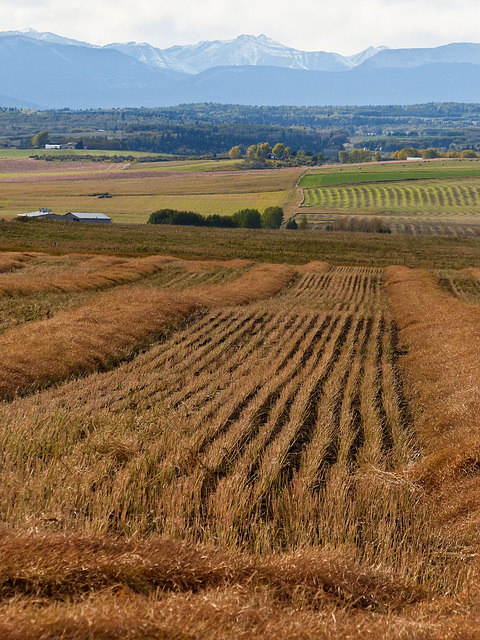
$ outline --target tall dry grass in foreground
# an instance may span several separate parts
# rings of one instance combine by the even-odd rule
[[[344,554],[332,550],[306,549],[295,553],[260,557],[207,547],[199,547],[166,540],[131,541],[55,535],[20,535],[5,533],[0,538],[2,573],[0,616],[0,634],[5,640],[39,638],[43,640],[64,637],[79,639],[96,638],[279,638],[362,638],[398,637],[423,637],[438,638],[437,625],[420,613],[425,593],[401,583],[381,568],[364,568]],[[411,613],[402,614],[406,606]],[[412,635],[420,629],[423,635]]]
[[[5,252],[0,254],[0,273],[4,273],[20,269],[24,266],[24,263],[31,259],[34,254],[18,252]]]
[[[288,283],[294,272],[288,267],[271,265],[263,266],[259,265],[229,284],[199,288],[190,293],[167,292],[150,287],[132,287],[101,294],[80,307],[62,312],[49,319],[11,329],[0,336],[0,350],[2,354],[0,365],[0,397],[6,398],[52,382],[56,382],[77,373],[86,373],[105,368],[128,356],[173,325],[196,311],[208,308],[242,304],[273,295]]]
[[[94,535],[112,532],[136,536],[160,534],[195,542],[215,540],[226,547],[260,552],[296,550],[314,545],[347,548],[356,562],[386,566],[403,582],[428,582],[437,591],[452,591],[456,569],[433,573],[443,543],[427,527],[428,512],[415,488],[398,472],[417,455],[406,414],[396,364],[395,330],[384,299],[381,270],[340,268],[321,273],[307,273],[277,297],[241,308],[225,308],[227,291],[236,302],[243,302],[260,274],[254,269],[229,287],[204,289],[200,299],[209,301],[212,311],[109,373],[99,373],[0,407],[0,440],[2,444],[4,491],[0,496],[0,509],[10,526],[73,530]],[[213,292],[222,293],[220,302],[212,299]]]
[[[418,437],[424,452],[421,462],[411,470],[411,476],[438,495],[437,516],[444,525],[444,531],[459,542],[479,544],[480,506],[480,307],[455,298],[442,291],[429,273],[401,267],[389,267],[387,271],[387,289],[403,339],[410,352],[402,359]]]
[[[170,295],[168,311],[174,313],[178,299],[203,312],[120,365],[0,405],[0,509],[5,527],[0,533],[0,638],[102,638],[363,638],[473,638],[472,624],[480,622],[480,609],[469,591],[475,588],[475,558],[466,536],[455,538],[443,525],[449,521],[429,481],[433,458],[444,437],[438,432],[435,443],[421,414],[407,410],[398,356],[397,328],[385,295],[383,270],[307,265],[292,279],[293,270],[259,265],[229,284],[198,288],[184,293],[156,291],[154,287],[131,287],[135,293],[150,292],[136,309],[148,318],[148,295]],[[389,271],[389,290],[398,322],[424,322],[426,299],[448,305],[452,300],[425,274],[413,289],[402,280],[409,271]],[[104,302],[119,292],[95,293],[99,323]],[[405,364],[409,382],[415,382],[415,352]],[[421,465],[423,449],[429,453],[426,475]],[[88,327],[85,306],[80,327]],[[64,327],[75,327],[73,313]],[[422,441],[416,441],[417,420]],[[427,297],[418,301],[424,286]]]
[[[132,283],[158,271],[174,259],[163,256],[151,256],[146,258],[128,259],[118,259],[106,257],[94,258],[79,264],[70,265],[61,272],[54,275],[42,273],[38,274],[33,270],[27,274],[21,274],[11,273],[0,277],[0,296],[25,296],[39,293],[52,292],[60,293],[64,292],[83,291],[109,288],[121,284]],[[0,257],[0,272],[2,267],[2,262]],[[86,269],[85,263],[91,267]]]

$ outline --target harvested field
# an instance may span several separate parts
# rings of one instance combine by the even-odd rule
[[[17,174],[18,176],[25,175],[26,177],[33,174],[45,174],[80,173],[92,173],[122,170],[125,165],[116,163],[109,165],[105,163],[81,161],[66,161],[59,163],[43,160],[36,160],[32,158],[9,158],[11,159],[0,158],[0,179]]]
[[[102,289],[138,280],[158,271],[173,259],[161,256],[153,256],[148,258],[132,259],[110,258],[92,258],[88,260],[71,260],[70,264],[62,264],[58,268],[56,262],[62,262],[45,256],[43,260],[43,269],[38,266],[38,259],[31,264],[31,268],[24,269],[19,273],[11,273],[0,276],[0,297],[9,297],[21,295],[29,295],[41,292],[63,292]]]
[[[189,262],[157,257],[161,268],[153,274],[147,268],[138,283],[115,283],[110,291],[87,290],[88,298],[41,321],[20,324],[0,335],[3,358],[0,367],[1,514],[0,545],[0,637],[20,639],[39,638],[233,638],[469,638],[469,625],[480,622],[477,600],[478,514],[477,376],[479,308],[462,295],[462,282],[477,275],[445,269],[430,273],[401,268],[335,266],[318,260],[297,267],[258,265],[246,260]],[[115,257],[95,258],[78,255],[50,257],[31,254],[17,273],[35,273],[47,283],[73,263],[87,280],[100,271],[148,263]],[[11,300],[29,298],[18,293]]]
[[[24,268],[25,264],[33,255],[27,253],[11,252],[0,254],[0,273],[10,272],[15,270]]]
[[[164,291],[147,287],[125,288],[102,294],[79,307],[56,314],[53,318],[9,330],[0,336],[0,346],[3,356],[0,366],[0,396],[7,397],[42,385],[60,380],[74,373],[87,372],[106,367],[111,363],[126,357],[139,348],[154,335],[158,335],[195,312],[205,308],[231,304],[245,304],[258,298],[267,297],[287,284],[293,271],[287,267],[272,265],[263,267],[258,266],[231,283],[223,286],[206,286],[189,295]]]
[[[46,206],[56,213],[62,214],[71,211],[95,211],[109,215],[116,222],[145,222],[153,211],[166,207],[193,210],[203,214],[231,214],[240,209],[249,207],[288,206],[296,197],[295,183],[303,170],[299,168],[265,171],[194,171],[187,174],[173,165],[169,170],[124,164],[110,164],[102,162],[72,163],[19,160],[3,160],[4,166],[13,163],[11,171],[0,172],[0,183],[2,187],[0,202],[0,213],[6,217],[37,210],[39,206]],[[94,198],[92,194],[109,192],[113,198]],[[39,166],[49,166],[47,171],[39,171]],[[30,171],[30,161],[34,170]]]

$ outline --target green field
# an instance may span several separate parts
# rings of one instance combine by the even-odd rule
[[[390,230],[397,233],[445,235],[476,235],[480,220],[480,192],[479,185],[480,169],[476,161],[464,160],[446,160],[442,162],[416,162],[375,164],[329,167],[310,171],[299,180],[303,195],[300,217],[306,215],[310,228],[338,227],[348,225],[347,216],[380,216]]]
[[[434,215],[464,215],[478,214],[480,210],[480,192],[477,181],[470,179],[457,179],[455,180],[429,181],[420,180],[414,184],[396,183],[384,184],[340,185],[336,187],[309,189],[304,190],[305,197],[304,206],[325,209],[356,210],[389,213],[400,212],[404,213],[415,212]]]
[[[377,163],[326,166],[308,171],[299,182],[299,186],[303,188],[311,188],[345,184],[375,182],[456,178],[480,176],[480,168],[476,160],[457,159],[445,161],[433,161]]]

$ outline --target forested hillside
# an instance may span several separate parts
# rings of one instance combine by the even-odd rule
[[[69,109],[42,111],[8,108],[0,109],[0,145],[28,146],[34,134],[46,129],[52,142],[72,141],[90,149],[111,149],[187,155],[227,153],[232,146],[238,145],[244,151],[252,144],[267,141],[272,145],[280,141],[295,151],[302,149],[313,154],[321,152],[326,156],[337,157],[344,144],[391,152],[405,147],[422,148],[435,147],[447,150],[480,149],[480,104],[433,103],[405,106],[359,107],[255,107],[202,103],[162,108],[137,108],[82,110],[75,111]]]

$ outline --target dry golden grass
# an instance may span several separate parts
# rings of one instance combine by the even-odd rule
[[[472,268],[467,268],[463,270],[464,273],[476,279],[476,280],[480,280],[480,269],[478,268],[470,267]]]
[[[5,252],[0,254],[0,273],[10,272],[23,267],[25,262],[31,259],[34,254],[17,252]]]
[[[5,527],[0,533],[0,637],[8,639],[103,638],[366,638],[474,638],[480,622],[478,595],[479,449],[476,439],[475,361],[480,343],[480,309],[444,293],[429,274],[396,267],[387,270],[387,297],[382,269],[334,267],[316,262],[297,268],[236,262],[221,264],[231,275],[249,269],[234,281],[210,286],[204,274],[217,275],[218,262],[182,263],[177,286],[186,274],[201,285],[184,292],[157,289],[154,274],[148,284],[94,293],[85,305],[4,334],[11,340],[0,345],[11,365],[25,363],[17,378],[38,386],[55,380],[64,383],[0,404],[0,510]],[[60,372],[58,354],[64,347],[70,360]],[[82,370],[91,374],[72,380],[65,379]],[[404,342],[410,349],[398,368]],[[12,380],[3,364],[2,383]]]
[[[159,256],[152,256],[145,258],[130,259],[112,258],[107,256],[84,260],[77,264],[73,263],[52,275],[38,268],[19,274],[6,274],[0,277],[0,296],[6,296],[29,295],[46,292],[69,292],[102,289],[139,280],[158,271],[174,258]],[[75,256],[71,255],[69,259],[73,260]]]
[[[118,587],[87,598],[81,603],[59,603],[52,606],[37,600],[19,600],[0,610],[0,633],[5,640],[55,640],[62,637],[77,640],[101,639],[106,640],[149,640],[153,638],[164,640],[213,640],[261,639],[336,640],[340,639],[359,640],[369,639],[378,640],[476,640],[480,619],[478,607],[462,606],[457,602],[452,602],[447,612],[439,614],[436,610],[418,607],[412,608],[407,615],[386,614],[382,616],[352,608],[341,608],[330,602],[320,600],[322,606],[318,610],[303,603],[301,597],[293,604],[286,603],[265,589],[258,589],[254,592],[240,585],[224,589],[211,589],[195,593],[182,593],[154,600],[132,593],[129,589]]]
[[[55,535],[18,534],[5,531],[0,540],[0,554],[3,578],[0,591],[4,605],[0,607],[0,635],[7,640],[37,638],[44,640],[60,637],[79,638],[244,638],[315,638],[362,637],[383,638],[385,633],[418,629],[434,631],[435,625],[415,620],[415,610],[406,619],[399,616],[403,609],[425,599],[425,591],[402,584],[383,569],[360,566],[345,553],[308,548],[295,553],[262,557],[159,539],[135,542],[116,539]]]
[[[283,294],[243,309],[225,308],[225,304],[252,300],[255,285],[266,280],[270,267],[256,267],[230,285],[189,292],[213,310],[132,360],[106,374],[96,374],[2,407],[0,437],[3,444],[5,489],[0,507],[8,522],[17,526],[53,527],[99,534],[109,531],[144,536],[154,532],[205,543],[213,539],[229,547],[243,546],[257,551],[295,549],[317,545],[349,545],[358,561],[388,565],[400,580],[430,581],[441,540],[435,540],[424,521],[429,517],[416,492],[398,472],[416,453],[402,408],[402,394],[397,381],[395,335],[382,292],[381,270],[342,268],[300,276]],[[442,572],[434,577],[435,589],[449,592],[449,574]],[[271,271],[271,293],[278,288],[278,276],[289,279],[289,271]],[[21,435],[12,427],[22,422]]]
[[[210,307],[241,304],[273,295],[288,283],[293,274],[292,268],[275,265],[258,265],[229,285],[198,288],[194,293],[183,294],[142,287],[125,288],[102,294],[79,307],[59,313],[52,318],[9,330],[0,337],[2,360],[0,364],[0,396],[9,397],[52,382],[56,382],[76,373],[85,373],[105,368],[129,355],[157,335],[194,312]],[[155,260],[146,259],[148,264],[152,263],[158,268]]]
[[[458,541],[479,544],[478,529],[480,522],[480,454],[479,435],[480,413],[480,377],[478,365],[480,358],[480,310],[477,305],[453,298],[443,291],[428,273],[400,267],[387,268],[387,287],[401,334],[409,352],[403,359],[412,411],[414,412],[416,432],[425,455],[410,471],[411,475],[424,486],[438,494],[437,516],[444,526],[445,532]]]
[[[368,609],[397,609],[425,598],[425,590],[401,584],[385,571],[364,568],[346,555],[326,550],[305,550],[279,556],[273,555],[259,556],[222,550],[209,546],[195,546],[166,539],[154,539],[137,541],[108,537],[98,538],[56,534],[24,534],[4,531],[0,537],[0,561],[2,569],[1,599],[23,596],[61,600],[78,600],[86,594],[114,587],[125,587],[138,594],[149,595],[158,592],[194,592],[204,589],[224,588],[233,585],[248,585],[252,590],[263,585],[277,592],[285,600],[292,600],[301,595],[314,606],[316,601],[329,600]]]
[[[311,273],[323,273],[327,271],[331,268],[330,264],[326,262],[317,261],[313,261],[297,267],[297,271],[302,274]]]

